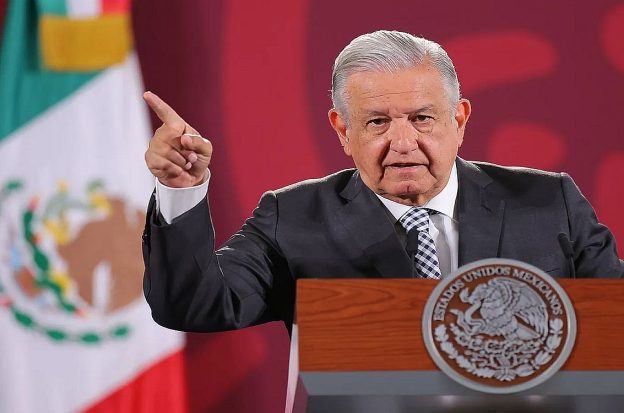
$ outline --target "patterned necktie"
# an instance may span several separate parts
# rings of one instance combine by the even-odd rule
[[[417,234],[418,246],[414,256],[414,265],[416,271],[422,278],[441,279],[441,273],[435,247],[434,241],[429,232],[429,215],[437,213],[436,211],[432,211],[422,208],[413,207],[398,220],[406,230],[408,235],[408,239]]]

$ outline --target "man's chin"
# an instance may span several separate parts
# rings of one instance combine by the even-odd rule
[[[415,181],[402,181],[400,182],[393,182],[383,186],[383,192],[386,197],[390,197],[404,199],[417,199],[431,191],[431,185],[426,185],[421,182]]]

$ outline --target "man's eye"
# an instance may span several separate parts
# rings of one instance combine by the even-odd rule
[[[418,123],[424,123],[429,122],[434,119],[433,118],[433,117],[426,115],[418,115],[414,117],[414,121]]]
[[[368,121],[367,121],[366,125],[371,125],[380,126],[386,123],[386,119],[382,118],[375,118]]]

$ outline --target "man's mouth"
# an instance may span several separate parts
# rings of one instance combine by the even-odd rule
[[[401,162],[396,162],[398,163],[393,163],[386,166],[386,167],[399,169],[415,167],[424,166],[424,165],[419,163]]]

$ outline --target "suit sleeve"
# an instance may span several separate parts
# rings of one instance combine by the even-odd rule
[[[582,277],[620,278],[624,277],[624,262],[618,258],[615,238],[609,229],[598,221],[595,211],[569,175],[563,173],[561,183],[567,208],[571,240],[573,245],[575,265],[577,276]]]
[[[241,229],[233,236],[218,251],[214,251],[215,239],[207,199],[177,218],[169,225],[163,223],[155,210],[154,196],[150,201],[143,239],[143,256],[145,265],[144,284],[144,293],[155,321],[165,327],[179,330],[202,332],[231,330],[274,319],[267,305],[267,299],[274,280],[274,274],[283,269],[284,265],[275,237],[277,222],[277,199],[273,193],[266,193],[262,198],[252,217],[248,219]]]

